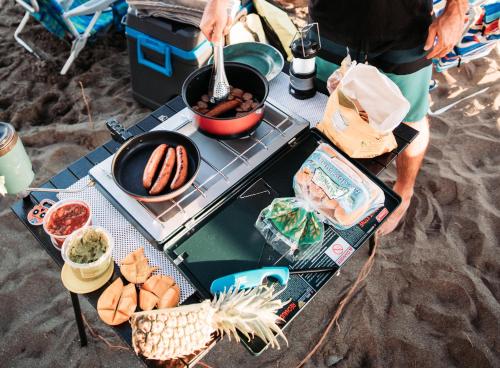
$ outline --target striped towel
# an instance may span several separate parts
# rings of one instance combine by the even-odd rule
[[[182,23],[199,27],[203,13],[207,0],[127,0],[128,4],[133,8],[137,10],[139,16],[148,16],[161,17]]]

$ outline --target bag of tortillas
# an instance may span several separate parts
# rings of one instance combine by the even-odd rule
[[[324,134],[337,146],[351,157],[356,158],[371,158],[393,150],[398,146],[392,132],[402,121],[410,109],[410,105],[395,83],[373,66],[362,64],[357,64],[349,61],[348,63],[343,62],[342,67],[335,75],[335,79],[339,79],[336,88],[331,92],[324,115],[317,127]]]

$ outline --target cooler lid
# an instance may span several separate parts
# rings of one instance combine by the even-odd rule
[[[14,143],[15,141],[14,139],[16,135],[14,128],[10,124],[2,122],[0,122],[0,155],[1,157],[3,151],[8,149],[10,145]]]
[[[130,12],[127,14],[126,23],[127,27],[133,28],[135,30],[183,50],[190,51],[207,41],[200,29],[191,25],[181,23],[164,18],[154,17],[139,17]]]

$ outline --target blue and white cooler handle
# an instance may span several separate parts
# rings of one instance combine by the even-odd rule
[[[137,38],[137,48],[138,60],[139,64],[146,66],[158,72],[163,74],[168,77],[172,77],[171,52],[170,47],[166,44],[153,39],[145,35],[138,35]],[[145,58],[142,48],[147,48],[160,54],[164,56],[164,64],[162,65],[156,63],[152,61]]]

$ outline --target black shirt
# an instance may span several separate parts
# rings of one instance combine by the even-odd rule
[[[352,57],[359,62],[367,61],[385,71],[400,74],[411,73],[430,64],[430,60],[425,59],[425,53],[423,49],[427,36],[429,27],[432,22],[432,0],[310,0],[309,11],[311,21],[318,22],[323,48],[320,52],[319,56],[338,64],[345,56],[345,46],[349,47]]]

